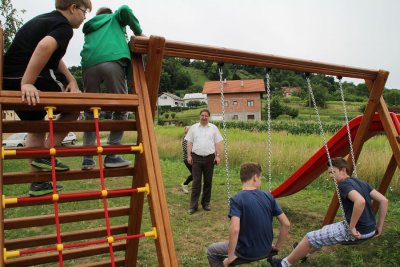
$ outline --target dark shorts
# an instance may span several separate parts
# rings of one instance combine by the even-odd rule
[[[36,88],[41,91],[54,92],[62,92],[64,87],[66,83],[66,79],[64,75],[60,73],[56,73],[53,77],[43,77],[39,76],[34,84]],[[47,115],[46,111],[28,111],[16,110],[15,112],[21,120],[43,120],[46,115]],[[3,82],[3,90],[15,90],[19,91],[21,87],[21,79],[23,78],[18,77],[14,78],[4,77]],[[55,112],[56,114],[60,112]]]

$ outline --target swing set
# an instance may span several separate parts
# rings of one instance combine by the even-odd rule
[[[4,173],[3,160],[0,166],[0,192],[3,196],[0,200],[0,266],[27,266],[58,262],[61,267],[64,261],[100,255],[110,256],[96,262],[88,260],[80,266],[138,266],[139,237],[150,237],[154,240],[159,266],[179,266],[172,234],[153,124],[155,114],[163,57],[176,57],[289,70],[306,73],[315,73],[343,77],[364,79],[370,93],[369,100],[364,114],[350,121],[325,143],[329,150],[330,156],[344,156],[349,154],[349,138],[352,142],[352,156],[347,159],[354,166],[367,139],[378,133],[384,132],[388,138],[393,154],[378,190],[384,195],[398,165],[400,167],[400,147],[397,141],[400,130],[399,115],[389,113],[382,96],[382,92],[389,73],[383,70],[370,70],[235,50],[166,40],[162,37],[154,36],[146,37],[136,36],[131,38],[130,48],[133,53],[132,61],[133,93],[126,95],[102,94],[72,94],[41,93],[41,103],[32,108],[21,104],[19,92],[3,91],[2,78],[0,80],[0,113],[7,109],[24,110],[41,110],[56,107],[58,111],[79,111],[84,109],[119,110],[129,110],[135,114],[135,121],[101,122],[92,121],[70,122],[38,122],[6,121],[2,118],[0,125],[0,140],[4,133],[23,132],[28,128],[35,132],[72,131],[80,132],[89,131],[128,130],[137,132],[137,140],[132,140],[131,144],[118,147],[103,147],[99,141],[97,147],[49,148],[11,150],[2,148],[2,158],[10,160],[37,156],[68,157],[89,154],[98,156],[115,153],[135,154],[134,166],[115,170],[96,169],[91,171],[72,170],[63,174],[19,172]],[[100,190],[75,194],[70,192],[55,193],[48,198],[36,200],[22,196],[11,197],[4,195],[4,186],[44,181],[73,181],[100,178]],[[298,170],[271,192],[276,197],[283,197],[300,191],[326,170],[327,155],[323,146]],[[6,218],[5,210],[20,207],[34,208],[38,205],[53,205],[55,212],[49,215],[26,217],[22,214],[14,218]],[[78,212],[56,212],[58,203],[82,202],[95,199],[102,201],[104,208],[97,210],[82,210]],[[44,226],[55,226],[56,235],[39,235],[23,238],[13,238],[6,235],[7,231],[14,229],[24,229]],[[97,219],[103,219],[106,226],[94,229],[83,229],[77,232],[63,232],[59,225],[74,222],[81,223]],[[124,189],[107,188],[103,179],[110,177],[127,177],[132,177],[132,186]],[[145,198],[148,202],[152,228],[145,233],[140,233],[144,209]],[[323,223],[326,224],[332,222],[340,205],[335,193]],[[127,197],[127,201],[116,207],[107,208],[107,198]],[[109,225],[109,217],[127,217],[126,225]],[[2,77],[3,56],[0,52],[0,77]],[[147,63],[143,63],[143,55],[147,55]],[[113,253],[117,251],[122,251],[117,258]],[[229,179],[227,175],[227,185],[229,195]],[[0,50],[3,51],[3,43],[1,39]],[[4,33],[0,30],[1,38]],[[269,158],[268,165],[272,165]]]

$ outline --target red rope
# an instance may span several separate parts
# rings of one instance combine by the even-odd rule
[[[57,244],[62,244],[61,237],[61,232],[60,228],[59,215],[58,202],[54,200],[54,210],[55,220],[57,239]],[[52,171],[51,169],[52,176],[53,190],[53,194],[57,194],[56,173],[55,168],[55,164],[56,160],[54,155],[51,155],[51,163]],[[52,116],[49,116],[49,130],[50,148],[54,148],[54,135],[53,124],[53,120]],[[63,267],[63,262],[62,251],[59,251],[59,261],[60,267]]]
[[[67,244],[63,245],[63,249],[70,249],[74,248],[87,246],[100,244],[105,243],[109,242],[108,241],[107,239],[100,239],[96,240],[77,243]],[[56,246],[50,246],[52,247],[47,247],[32,249],[23,250],[19,251],[20,255],[24,255],[37,253],[54,251],[58,250]],[[140,238],[145,237],[145,236],[144,232],[140,234],[133,235],[127,236],[114,237],[114,242],[124,240]]]
[[[105,220],[107,231],[107,236],[111,236],[111,232],[109,218],[108,210],[107,205],[107,201],[105,196],[104,195],[102,199],[104,210]],[[100,153],[98,154],[99,164],[100,178],[101,186],[101,190],[105,190],[105,185],[104,172],[102,158],[102,154]],[[100,136],[99,125],[99,121],[98,116],[94,118],[96,133],[95,131],[96,135],[97,146],[100,147],[101,145]],[[112,243],[109,243],[109,247],[111,263],[112,267],[115,267],[115,261]]]
[[[61,148],[57,149],[57,154],[66,155],[74,153],[85,152],[91,152],[95,153],[97,152],[97,148],[70,148],[66,149]],[[16,155],[27,155],[44,154],[48,154],[50,150],[46,149],[47,150],[39,149],[27,149],[21,150],[17,149],[16,151]],[[131,152],[131,150],[132,146],[120,146],[116,147],[110,146],[106,146],[108,147],[103,147],[103,151],[112,152]]]
[[[84,197],[97,196],[101,196],[101,191],[95,192],[73,193],[64,193],[59,195],[59,199],[78,199]],[[24,203],[37,202],[45,200],[52,200],[53,197],[50,195],[46,195],[48,196],[34,197],[24,197],[18,198],[18,203]],[[138,189],[134,188],[129,188],[127,189],[121,189],[107,190],[107,194],[110,196],[111,195],[115,196],[122,195],[128,193],[133,193],[138,192]]]

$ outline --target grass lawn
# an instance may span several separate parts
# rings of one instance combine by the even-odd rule
[[[206,251],[210,243],[226,239],[228,235],[229,220],[226,215],[228,211],[228,197],[224,164],[216,167],[213,183],[211,212],[200,211],[192,215],[188,215],[189,195],[182,192],[179,186],[189,174],[181,160],[181,140],[183,133],[183,127],[160,127],[156,126],[156,130],[160,159],[174,240],[180,266],[207,266]],[[307,263],[298,264],[298,266],[397,266],[400,261],[400,228],[397,223],[400,216],[399,173],[397,171],[390,187],[390,191],[387,195],[390,201],[388,214],[383,235],[378,239],[374,239],[357,246],[338,246],[324,249],[310,257]],[[320,227],[334,190],[333,184],[323,175],[305,189],[292,196],[277,199],[292,223],[289,238],[279,256],[284,256],[288,254],[294,241],[299,241],[306,232]],[[277,186],[310,157],[315,150],[322,145],[319,135],[295,136],[282,133],[274,133],[272,137],[273,147],[273,187]],[[230,196],[239,191],[241,187],[237,171],[243,161],[258,161],[264,166],[266,162],[266,133],[248,132],[235,129],[228,129],[230,172]],[[361,177],[369,178],[369,182],[376,186],[382,177],[391,154],[385,136],[379,136],[366,143],[359,162],[358,173]],[[158,266],[154,242],[149,238],[140,240],[138,266]],[[5,218],[43,214],[53,214],[52,205],[29,208],[5,209]],[[66,212],[84,209],[94,209],[101,208],[100,200],[62,204],[61,209]],[[5,238],[25,237],[44,232],[54,233],[54,226],[48,227],[5,232]],[[93,189],[99,187],[99,181],[94,179],[80,182],[63,182],[66,191]],[[70,231],[79,227],[92,228],[104,225],[104,220],[62,225],[62,231]],[[27,165],[24,160],[5,160],[3,163],[4,171],[27,170]],[[107,178],[107,186],[111,188],[129,186],[132,178]],[[4,186],[5,194],[9,196],[27,193],[27,184],[17,186]],[[148,205],[145,201],[142,231],[149,231],[151,227]],[[62,159],[73,169],[80,169],[81,157]],[[66,262],[65,266],[75,266],[79,263],[110,257],[107,254],[89,259]],[[108,201],[110,207],[127,203],[129,198],[115,198]],[[114,218],[111,223],[118,224],[124,223],[124,218]],[[270,266],[263,261],[250,266]],[[267,181],[263,181],[263,190],[267,190]],[[127,134],[124,140],[128,140],[132,137]],[[126,157],[133,160],[133,156]],[[77,138],[81,140],[81,134]],[[55,264],[47,266],[59,266]]]

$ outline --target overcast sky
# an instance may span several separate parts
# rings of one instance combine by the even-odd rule
[[[100,7],[107,6],[114,10],[123,4],[129,5],[139,20],[146,36],[159,35],[172,40],[229,48],[303,59],[375,70],[382,69],[391,71],[385,87],[400,89],[400,21],[399,16],[400,0],[332,0],[328,1],[314,0],[161,0],[142,0],[134,1],[112,0],[92,0],[94,10],[87,16],[87,20],[95,15],[95,11]],[[54,0],[11,0],[15,8],[27,10],[22,19],[26,21],[39,14],[54,10]],[[82,27],[75,31],[64,60],[68,66],[80,65],[80,53],[83,43]]]

